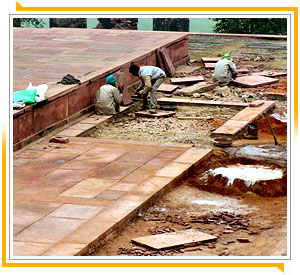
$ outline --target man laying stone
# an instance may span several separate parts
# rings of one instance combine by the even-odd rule
[[[158,88],[163,82],[166,78],[166,76],[165,72],[161,69],[157,67],[151,66],[142,66],[140,67],[135,64],[131,64],[129,71],[132,75],[140,77],[142,81],[141,85],[136,89],[137,93],[143,96],[143,108],[145,109],[149,109],[149,106],[148,95],[150,91],[150,103],[151,107],[149,111],[149,112],[153,114],[157,113],[157,90]]]
[[[103,114],[108,115],[115,114],[120,111],[120,105],[122,101],[122,96],[119,91],[116,87],[116,79],[113,75],[109,75],[106,79],[107,84],[100,87],[96,94],[95,111],[98,114]]]
[[[213,75],[213,81],[218,83],[220,86],[224,86],[237,77],[238,72],[235,65],[234,64],[231,60],[232,59],[231,54],[227,53],[221,56],[223,58],[216,63]]]

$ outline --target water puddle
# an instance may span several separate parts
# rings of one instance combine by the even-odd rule
[[[283,171],[279,169],[272,169],[268,167],[261,166],[255,165],[244,165],[239,164],[235,165],[231,165],[226,167],[221,167],[214,169],[210,169],[208,172],[214,176],[218,175],[222,175],[222,177],[228,178],[227,186],[231,185],[235,179],[240,179],[244,181],[247,187],[248,187],[260,180],[269,180],[280,179],[283,175]]]

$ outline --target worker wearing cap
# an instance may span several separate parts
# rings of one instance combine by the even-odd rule
[[[108,115],[115,114],[120,111],[120,105],[122,101],[122,96],[119,91],[116,87],[116,79],[113,75],[109,75],[106,79],[107,84],[100,87],[96,94],[95,111],[98,114],[104,114]]]
[[[140,77],[142,81],[141,85],[136,90],[138,94],[143,96],[143,105],[144,109],[149,109],[148,95],[150,91],[150,108],[149,112],[154,114],[157,113],[157,93],[156,93],[158,88],[163,82],[166,78],[166,76],[165,72],[161,69],[157,67],[153,66],[142,66],[140,67],[135,64],[131,64],[129,71],[132,75]]]
[[[216,63],[213,75],[213,81],[218,83],[221,86],[227,85],[231,80],[236,78],[238,72],[235,65],[234,64],[231,59],[232,59],[231,54],[227,53],[221,56],[223,58]]]

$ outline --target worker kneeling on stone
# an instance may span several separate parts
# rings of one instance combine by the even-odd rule
[[[218,83],[220,86],[224,86],[237,77],[238,72],[235,65],[234,64],[231,60],[232,59],[231,54],[227,53],[221,56],[223,58],[216,63],[213,75],[213,81]]]
[[[159,86],[163,83],[166,78],[166,76],[165,72],[161,69],[157,67],[153,66],[142,66],[140,67],[135,64],[131,64],[129,71],[132,75],[140,77],[142,81],[141,85],[137,88],[136,92],[141,95],[143,96],[143,107],[145,110],[149,109],[149,106],[148,95],[150,91],[150,108],[149,112],[154,114],[157,113],[157,90]]]
[[[116,79],[113,75],[109,75],[106,79],[107,84],[100,87],[96,94],[95,111],[98,114],[104,114],[108,115],[115,114],[120,111],[120,105],[122,101],[122,96],[119,91],[116,87]]]

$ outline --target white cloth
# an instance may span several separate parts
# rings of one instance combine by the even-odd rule
[[[227,59],[228,58],[223,58],[225,59],[220,60],[216,63],[213,75],[213,81],[217,82],[220,84],[228,84],[232,79],[232,75],[237,75],[238,71],[237,71],[236,67],[232,61]]]

